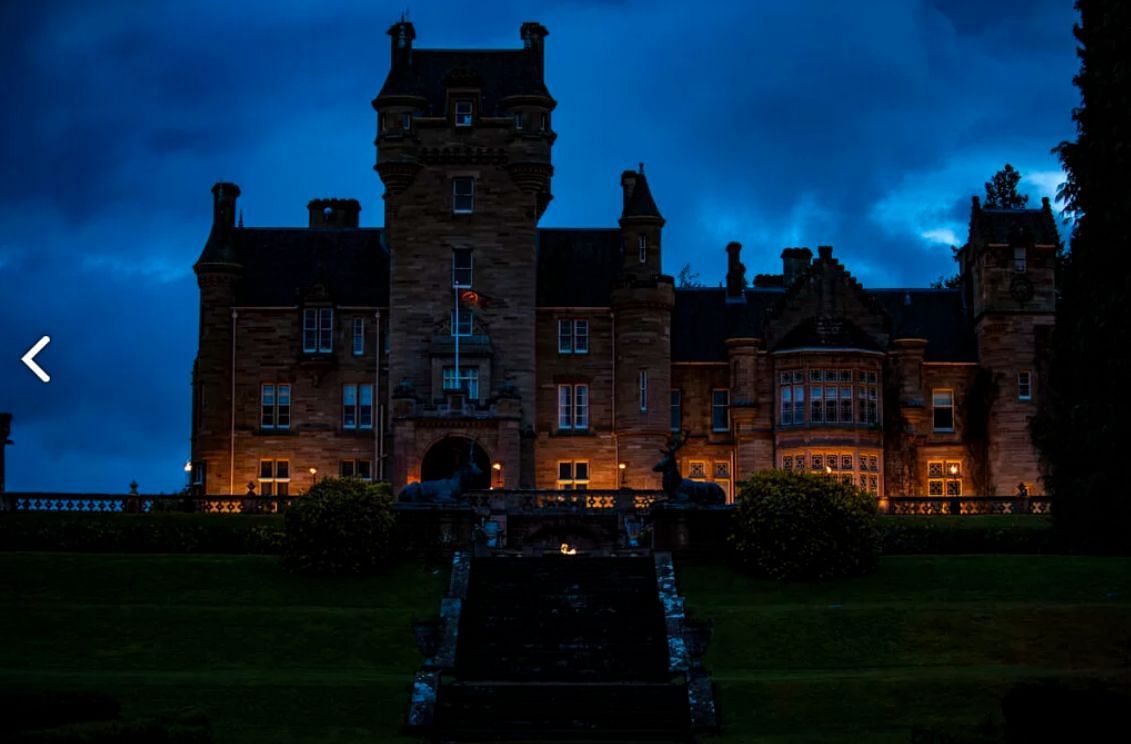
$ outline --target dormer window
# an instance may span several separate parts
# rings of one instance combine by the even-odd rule
[[[642,264],[646,262],[647,258],[648,239],[646,235],[640,235],[638,238],[638,246],[639,262]]]
[[[473,122],[473,106],[472,101],[464,99],[455,101],[455,109],[454,122],[456,127],[471,127]]]
[[[475,182],[474,178],[468,177],[457,177],[452,180],[453,196],[453,213],[460,214],[469,214],[473,212],[474,208],[474,196]]]
[[[332,353],[333,325],[333,308],[323,307],[325,308],[305,308],[303,314],[303,353]]]

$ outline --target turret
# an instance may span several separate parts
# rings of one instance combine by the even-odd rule
[[[637,281],[653,281],[662,273],[661,252],[661,233],[665,222],[654,200],[644,173],[644,164],[640,163],[638,171],[625,170],[622,174],[621,179],[623,202],[620,224],[624,249],[623,271],[625,278]]]

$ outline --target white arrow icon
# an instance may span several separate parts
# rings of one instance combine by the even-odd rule
[[[40,366],[33,361],[35,356],[45,347],[49,344],[51,340],[49,336],[44,336],[39,340],[21,357],[21,361],[44,383],[48,383],[51,378]]]

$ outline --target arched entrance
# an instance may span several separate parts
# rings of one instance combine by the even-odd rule
[[[448,436],[433,444],[426,453],[421,463],[421,480],[427,481],[450,478],[458,467],[468,462],[469,457],[474,457],[474,462],[480,471],[480,475],[473,477],[469,485],[469,489],[486,489],[490,487],[491,479],[491,465],[489,457],[484,449],[469,439],[457,436]]]

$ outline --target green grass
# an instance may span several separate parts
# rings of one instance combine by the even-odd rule
[[[283,573],[276,557],[255,556],[120,555],[0,553],[0,638],[0,688],[90,689],[118,696],[127,717],[194,707],[209,717],[217,742],[367,742],[396,740],[405,714],[412,673],[421,661],[413,643],[411,620],[436,614],[447,579],[447,567],[399,566],[383,577],[360,579],[302,578]]]
[[[1000,696],[1018,680],[1047,676],[1099,678],[1131,683],[1131,558],[988,556],[886,556],[875,574],[864,578],[809,584],[783,584],[753,579],[718,565],[679,565],[676,578],[694,616],[714,620],[714,633],[705,663],[717,682],[725,741],[907,741],[914,726],[962,731],[988,721],[1000,723]]]

